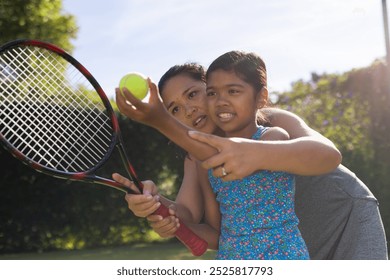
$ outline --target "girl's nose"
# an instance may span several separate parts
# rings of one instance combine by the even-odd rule
[[[216,102],[216,106],[223,106],[228,104],[228,102],[224,95],[222,94],[221,94],[217,96]]]

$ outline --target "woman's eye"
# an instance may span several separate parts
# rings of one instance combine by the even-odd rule
[[[179,107],[175,106],[177,107],[173,107],[171,110],[171,112],[174,116],[179,110]]]
[[[189,99],[191,99],[197,95],[197,91],[193,91],[188,94]]]

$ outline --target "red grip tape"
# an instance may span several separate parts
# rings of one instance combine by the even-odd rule
[[[188,228],[184,223],[180,222],[180,226],[175,233],[175,235],[191,252],[194,256],[200,256],[204,254],[207,250],[208,246],[208,244],[205,240],[201,238]],[[166,206],[162,205],[154,212],[154,214],[159,215],[160,215],[165,218],[165,217],[170,216],[169,211],[169,210]]]

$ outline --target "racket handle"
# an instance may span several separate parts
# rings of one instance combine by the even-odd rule
[[[201,238],[188,228],[185,224],[181,222],[179,227],[175,233],[175,235],[191,252],[194,256],[200,256],[204,254],[207,250],[208,246],[208,244],[205,240]],[[166,217],[170,215],[169,210],[166,206],[162,205],[154,212],[154,214],[159,215],[160,215],[165,218]]]

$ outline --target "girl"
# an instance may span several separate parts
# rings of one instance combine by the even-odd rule
[[[217,196],[222,217],[221,232],[217,259],[308,259],[309,255],[306,246],[298,228],[298,219],[294,210],[294,176],[284,172],[260,171],[242,179],[226,182],[210,174],[209,178],[212,187]],[[219,128],[223,130],[227,137],[235,137],[250,138],[256,140],[285,140],[289,138],[288,133],[277,127],[268,128],[258,125],[258,110],[266,106],[268,99],[266,67],[262,59],[253,53],[248,53],[233,51],[225,54],[216,59],[210,66],[207,72],[207,92],[209,113],[211,118]],[[226,177],[227,171],[222,166],[222,175]]]

